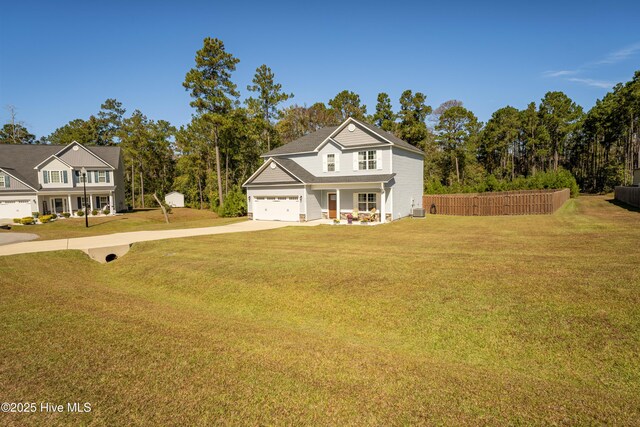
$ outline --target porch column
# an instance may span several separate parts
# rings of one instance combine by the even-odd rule
[[[68,194],[68,211],[71,214],[73,210],[72,207],[72,199],[70,194]]]
[[[336,189],[336,199],[337,197],[336,204],[336,208],[337,212],[336,213],[336,218],[339,220],[341,220],[341,216],[340,209],[341,209],[340,204],[340,189]]]
[[[95,208],[94,207],[94,199],[93,194],[90,193],[89,196],[90,205],[90,209],[92,212]]]
[[[386,203],[385,198],[385,192],[384,183],[381,183],[381,195],[380,200],[381,198],[380,215],[380,222],[385,224],[386,220],[386,214],[385,207]]]
[[[113,192],[110,192],[109,197],[109,202],[110,214],[113,215],[115,214],[115,211],[113,203]]]

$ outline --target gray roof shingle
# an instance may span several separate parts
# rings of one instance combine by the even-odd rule
[[[28,144],[0,144],[0,167],[32,187],[39,189],[37,170],[33,168],[49,157],[57,153],[65,147],[64,145]],[[111,146],[107,147],[89,146],[85,147],[115,168],[119,167],[120,147]]]
[[[282,146],[274,149],[262,155],[262,157],[280,156],[290,154],[308,152],[314,151],[320,144],[340,126],[333,126],[319,129],[315,132],[306,135]],[[393,134],[368,123],[352,119],[355,122],[371,132],[379,135],[388,140],[392,143],[397,146],[416,153],[425,155],[423,151],[416,147],[399,138]]]

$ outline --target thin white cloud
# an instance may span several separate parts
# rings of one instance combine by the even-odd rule
[[[614,64],[623,61],[628,58],[634,55],[636,52],[640,50],[640,42],[638,42],[621,49],[620,49],[609,54],[601,60],[594,63],[594,65],[603,65]]]
[[[546,71],[542,73],[542,77],[547,78],[560,78],[564,80],[599,88],[610,89],[614,86],[613,82],[594,79],[586,77],[576,77],[580,75],[584,75],[586,71],[608,65],[612,65],[621,62],[630,58],[640,51],[640,42],[636,42],[621,49],[611,52],[602,59],[584,64],[573,70],[568,70]]]
[[[543,72],[543,76],[546,77],[559,77],[578,74],[577,73],[579,72],[576,70],[561,70],[557,71],[547,71]]]
[[[614,83],[606,81],[587,78],[578,78],[572,77],[574,78],[569,78],[566,80],[573,82],[584,84],[589,86],[601,88],[610,89],[614,86]]]

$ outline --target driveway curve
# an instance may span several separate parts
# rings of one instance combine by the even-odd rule
[[[283,222],[275,221],[245,221],[228,225],[200,228],[129,232],[79,238],[48,240],[7,244],[0,247],[0,256],[13,255],[19,254],[63,250],[82,250],[131,244],[138,242],[187,237],[268,230],[291,226],[310,226],[319,225],[322,221],[315,221],[304,223]]]
[[[0,245],[14,244],[20,242],[25,242],[37,239],[39,237],[37,234],[29,233],[10,233],[0,233]]]

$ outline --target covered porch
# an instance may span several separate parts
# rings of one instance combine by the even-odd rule
[[[361,221],[368,223],[384,223],[393,219],[391,205],[390,189],[382,183],[338,184],[329,185],[325,184],[311,186],[319,202],[322,219],[331,221],[336,220],[346,223],[350,216],[353,222]]]
[[[64,213],[76,215],[77,210],[85,210],[85,204],[84,193],[81,191],[70,191],[63,193],[59,192],[53,193],[40,193],[38,196],[38,209],[43,214],[55,214],[60,215]],[[105,214],[106,210],[111,215],[115,214],[114,195],[114,191],[104,192],[93,192],[87,191],[86,200],[86,205],[90,213],[95,210]]]

